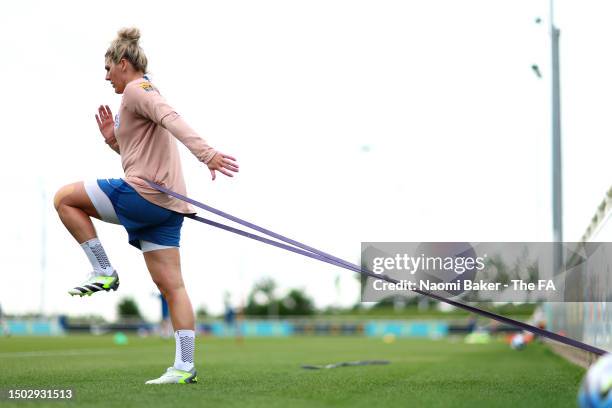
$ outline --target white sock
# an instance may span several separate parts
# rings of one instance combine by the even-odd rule
[[[184,371],[190,371],[194,366],[195,333],[193,330],[178,330],[175,332],[176,348],[174,367],[176,369]]]
[[[85,252],[96,274],[110,276],[114,271],[114,270],[109,261],[103,247],[98,238],[92,238],[92,239],[81,244],[81,246]]]

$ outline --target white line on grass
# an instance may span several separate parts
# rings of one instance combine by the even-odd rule
[[[36,351],[14,352],[0,352],[0,359],[5,358],[39,357],[75,356],[94,355],[119,354],[127,352],[127,349],[74,349],[72,350],[46,351]],[[129,353],[143,353],[153,351],[151,348],[137,350],[133,349],[129,349]]]

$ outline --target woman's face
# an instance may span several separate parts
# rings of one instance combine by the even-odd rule
[[[122,59],[116,64],[109,60],[107,60],[105,65],[106,75],[106,80],[110,82],[114,89],[117,94],[122,94],[128,81],[127,80],[127,66],[128,62],[124,59]]]

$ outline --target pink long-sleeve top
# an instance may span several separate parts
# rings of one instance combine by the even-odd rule
[[[150,180],[182,195],[187,195],[180,158],[175,138],[181,141],[198,160],[207,164],[217,152],[190,127],[184,121],[166,101],[146,77],[129,82],[125,88],[119,112],[115,119],[115,136],[118,144],[125,176],[125,181],[130,185],[145,199],[159,206],[184,214],[196,213],[191,205],[152,188],[146,183],[145,179]]]

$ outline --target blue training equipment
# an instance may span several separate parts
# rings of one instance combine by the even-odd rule
[[[583,380],[578,395],[578,402],[581,408],[612,408],[612,354],[607,354],[590,367]]]

